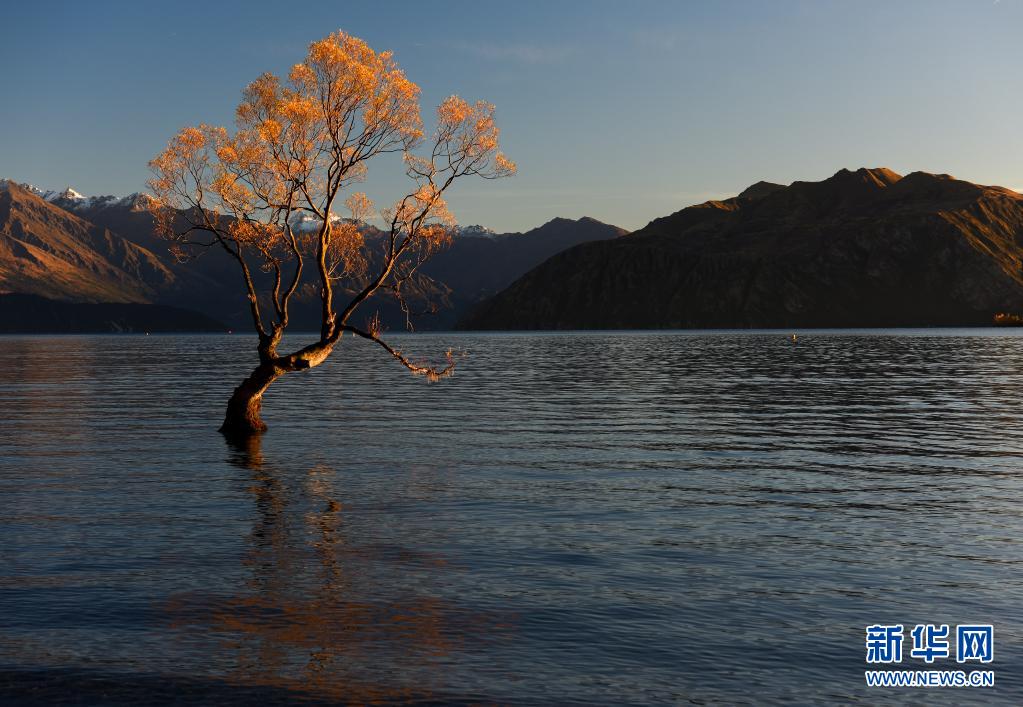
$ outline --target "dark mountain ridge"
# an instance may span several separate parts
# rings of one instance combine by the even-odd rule
[[[1023,312],[1023,197],[1009,189],[977,185],[948,176],[918,172],[902,177],[889,169],[840,170],[821,182],[795,182],[787,187],[760,183],[731,199],[703,203],[660,218],[626,238],[581,245],[558,254],[473,311],[461,324],[468,329],[815,327],[989,325],[998,311]]]
[[[95,303],[59,301],[28,294],[0,294],[0,334],[49,333],[116,333],[225,332],[225,325],[209,317],[187,309],[154,304],[111,302]]]

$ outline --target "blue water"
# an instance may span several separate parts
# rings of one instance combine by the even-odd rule
[[[349,338],[326,366],[276,382],[263,404],[270,430],[257,444],[234,448],[216,432],[227,396],[253,362],[252,340],[239,336],[0,337],[0,704],[284,703],[737,704],[1020,704],[1023,626],[1023,336],[1008,330],[932,331],[804,332],[795,347],[782,332],[527,334],[397,336],[400,349],[425,357],[451,346],[468,351],[454,377],[434,384],[409,375],[376,347]],[[996,682],[994,690],[884,690],[864,687],[866,624],[993,623],[995,662]],[[899,668],[929,667],[907,656]],[[958,669],[953,658],[932,667]]]

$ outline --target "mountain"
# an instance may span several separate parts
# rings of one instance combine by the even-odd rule
[[[586,217],[576,220],[558,218],[524,233],[499,234],[480,225],[457,227],[452,246],[436,255],[422,267],[422,273],[435,281],[419,283],[418,293],[439,305],[437,312],[416,317],[413,322],[418,330],[449,330],[467,310],[506,287],[517,278],[555,253],[583,242],[616,237],[625,234],[626,230]],[[177,263],[165,256],[165,261],[179,282],[190,282],[160,300],[205,312],[238,328],[247,328],[250,322],[247,302],[242,295],[236,264],[222,253],[214,252],[187,263]],[[47,192],[52,201],[90,221],[99,224],[156,253],[166,253],[167,243],[154,236],[151,216],[145,208],[144,195],[134,195],[121,199],[106,197],[64,198],[60,192]],[[293,327],[305,329],[319,329],[319,300],[315,287],[308,286],[298,293],[291,312]],[[366,304],[357,316],[369,316],[378,309],[384,328],[394,331],[406,329],[405,316],[392,301],[380,299]],[[314,230],[320,223],[306,216],[292,224],[298,230]],[[381,232],[371,225],[364,225],[363,230],[368,242],[381,236]]]
[[[436,305],[436,311],[413,317],[413,324],[418,331],[453,329],[458,319],[471,308],[500,291],[529,270],[560,251],[581,243],[626,235],[626,230],[586,217],[576,220],[557,218],[527,232],[499,234],[481,226],[457,227],[451,245],[436,254],[419,269],[423,277],[405,286],[414,310],[424,310],[427,302]],[[378,298],[367,303],[356,316],[356,320],[378,313],[384,330],[401,331],[406,329],[406,316],[391,299]],[[292,315],[295,326],[301,328],[319,328],[319,298],[315,287],[309,286],[298,293]],[[374,248],[373,242],[384,237],[383,231],[364,224],[363,234],[369,244],[370,260],[380,247]],[[339,296],[356,294],[342,291]]]
[[[70,187],[62,192],[34,190],[39,196],[55,206],[84,220],[107,230],[153,254],[171,274],[173,278],[152,294],[151,301],[163,304],[196,310],[236,328],[249,326],[248,305],[241,289],[241,277],[235,263],[222,252],[203,253],[199,258],[181,263],[169,253],[169,243],[156,235],[152,217],[148,209],[149,195],[137,193],[125,197],[103,196],[82,197]]]
[[[990,325],[997,312],[1023,313],[1023,196],[1006,188],[977,185],[942,174],[915,172],[904,177],[886,168],[841,170],[829,179],[783,186],[760,182],[732,199],[702,203],[656,220],[628,237],[580,245],[556,255],[471,312],[460,324],[466,329],[495,329],[811,327]]]
[[[215,249],[183,264],[169,255],[167,242],[155,236],[146,195],[86,197],[69,187],[60,191],[48,191],[4,181],[0,197],[14,206],[0,213],[0,238],[11,232],[10,243],[0,239],[0,291],[34,294],[55,299],[88,302],[147,302],[195,310],[235,328],[249,329],[251,320],[236,263]],[[414,318],[417,329],[449,329],[466,310],[509,285],[512,281],[560,250],[583,242],[620,236],[626,231],[588,218],[573,220],[558,218],[525,233],[498,234],[480,225],[457,227],[451,247],[437,255],[421,269],[425,278],[408,286],[408,291],[441,305],[437,312]],[[307,281],[297,294],[290,313],[295,329],[319,329],[319,295],[314,283]],[[368,303],[357,317],[369,317],[378,310],[384,327],[393,331],[405,329],[406,317],[392,300],[382,299]],[[363,232],[369,243],[382,237],[380,230],[364,223]],[[300,230],[315,229],[319,223],[306,217],[292,224]],[[253,276],[266,284],[269,275],[254,268]]]
[[[474,226],[475,232],[465,228],[461,234],[456,236],[450,248],[435,255],[423,268],[425,274],[450,289],[448,297],[452,306],[429,318],[423,318],[422,328],[452,329],[458,318],[472,307],[499,292],[529,270],[557,253],[581,243],[617,238],[627,233],[624,229],[586,217],[576,220],[557,218],[524,233],[495,234]]]
[[[0,181],[0,291],[16,292],[89,302],[144,302],[173,282],[174,275],[152,252],[103,228],[80,218],[14,183]]]
[[[27,183],[22,183],[17,185],[48,202],[53,203],[69,211],[78,212],[96,208],[107,208],[115,206],[124,206],[130,208],[140,206],[144,206],[151,197],[142,193],[134,193],[126,197],[118,197],[111,195],[86,197],[69,186],[62,191],[52,190],[43,190]]]

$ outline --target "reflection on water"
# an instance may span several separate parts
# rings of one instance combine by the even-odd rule
[[[179,697],[208,704],[420,702],[579,704],[877,702],[879,695],[862,687],[864,625],[877,622],[995,623],[997,689],[977,693],[927,691],[928,702],[1020,704],[1021,500],[1023,338],[1010,331],[805,333],[794,347],[783,333],[432,335],[404,339],[403,349],[430,351],[454,340],[471,351],[455,378],[435,385],[406,376],[361,343],[349,342],[328,366],[275,384],[264,406],[271,432],[242,447],[229,445],[215,432],[225,398],[244,370],[250,342],[234,337],[5,337],[0,346],[0,699],[47,703],[83,694],[103,703],[135,704]],[[894,692],[885,700],[912,702],[920,696]]]
[[[456,647],[462,649],[467,641],[480,642],[503,628],[486,615],[415,589],[403,576],[423,566],[441,574],[447,563],[442,555],[402,547],[364,546],[347,538],[343,502],[336,497],[336,474],[328,465],[317,465],[292,480],[285,469],[275,470],[262,453],[260,438],[232,447],[229,462],[251,472],[250,492],[258,512],[243,562],[251,571],[243,593],[235,596],[208,595],[201,592],[171,595],[165,607],[173,629],[228,637],[221,644],[234,663],[224,677],[229,683],[278,687],[324,699],[362,703],[443,698],[438,672]],[[377,585],[366,586],[365,578],[379,562],[390,565]]]

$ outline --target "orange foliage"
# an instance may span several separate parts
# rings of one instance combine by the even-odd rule
[[[206,125],[182,129],[152,162],[153,211],[158,229],[183,255],[191,248],[221,247],[237,260],[244,275],[255,326],[271,353],[288,321],[288,301],[302,283],[310,279],[324,300],[321,347],[330,347],[348,326],[347,320],[362,303],[381,289],[401,297],[401,286],[426,258],[449,242],[454,221],[443,195],[455,180],[467,175],[490,179],[512,175],[516,166],[499,152],[499,135],[492,104],[449,97],[437,108],[435,133],[427,140],[420,115],[419,87],[408,79],[389,52],[376,52],[360,39],[338,31],[310,45],[305,60],[293,67],[285,80],[265,72],[244,89],[233,132]],[[363,194],[349,191],[352,185],[363,180],[373,157],[401,151],[412,188],[383,213],[385,239],[373,239],[380,252],[372,258],[358,223],[374,218],[373,203]],[[334,306],[334,284],[347,278],[355,295],[343,308]],[[259,284],[250,274],[250,265],[275,274],[273,292],[258,292]],[[318,225],[313,233],[297,233],[294,225],[301,218]],[[352,218],[344,221],[333,214],[342,199]],[[260,308],[271,302],[275,316],[268,318]],[[324,357],[308,357],[313,366]],[[307,259],[315,268],[301,267]],[[376,271],[366,272],[371,261]]]

